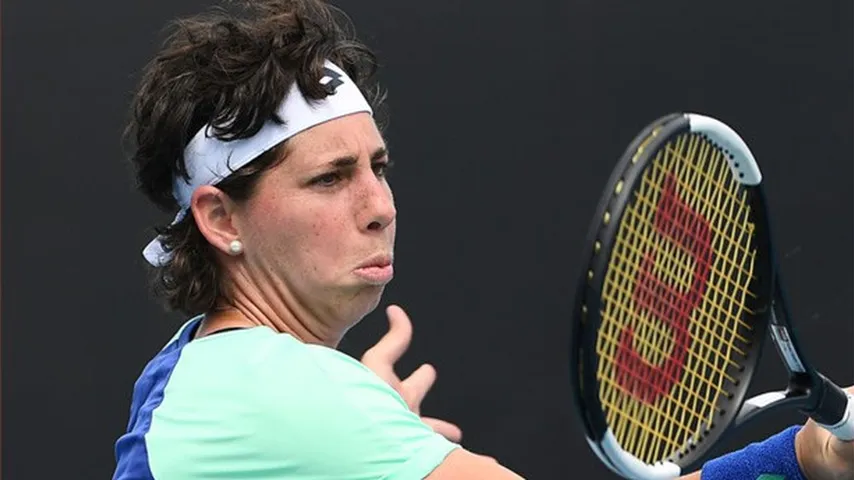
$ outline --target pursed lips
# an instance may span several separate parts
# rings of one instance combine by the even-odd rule
[[[389,254],[378,254],[371,257],[356,268],[355,273],[369,283],[376,285],[382,285],[389,282],[393,276],[393,257]]]

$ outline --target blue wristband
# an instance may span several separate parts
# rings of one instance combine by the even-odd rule
[[[709,461],[702,467],[701,480],[806,480],[801,470],[797,460],[795,448],[795,436],[802,426],[792,426],[760,443],[753,443],[740,450],[722,456]]]

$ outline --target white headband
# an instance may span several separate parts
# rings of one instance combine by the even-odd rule
[[[190,179],[189,183],[179,176],[174,182],[173,194],[180,208],[172,224],[179,222],[189,209],[193,192],[201,185],[214,185],[283,141],[314,126],[336,118],[359,112],[373,113],[371,107],[358,88],[341,68],[327,61],[324,68],[325,74],[320,83],[332,87],[334,93],[319,101],[309,100],[303,96],[296,83],[292,84],[286,99],[277,111],[279,118],[284,121],[284,125],[269,121],[253,137],[225,142],[208,135],[209,125],[199,130],[184,150],[184,160]],[[146,246],[142,254],[151,265],[160,266],[169,261],[171,254],[165,251],[159,236]]]

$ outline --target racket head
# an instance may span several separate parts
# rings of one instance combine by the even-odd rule
[[[574,304],[570,356],[575,405],[591,448],[612,471],[628,479],[675,478],[697,468],[737,416],[759,358],[767,328],[774,289],[773,262],[760,171],[748,147],[732,129],[709,116],[677,113],[664,116],[646,126],[627,148],[608,181],[590,227]]]

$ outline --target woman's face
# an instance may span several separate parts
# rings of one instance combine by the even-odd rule
[[[358,319],[376,308],[383,290],[392,277],[392,258],[395,239],[396,213],[392,192],[385,176],[388,160],[384,141],[371,116],[364,112],[332,120],[300,133],[287,142],[284,161],[264,174],[251,198],[234,213],[233,221],[244,247],[245,268],[253,283],[270,290],[263,294],[280,296],[283,302],[298,302],[301,308],[326,314],[333,313]]]

